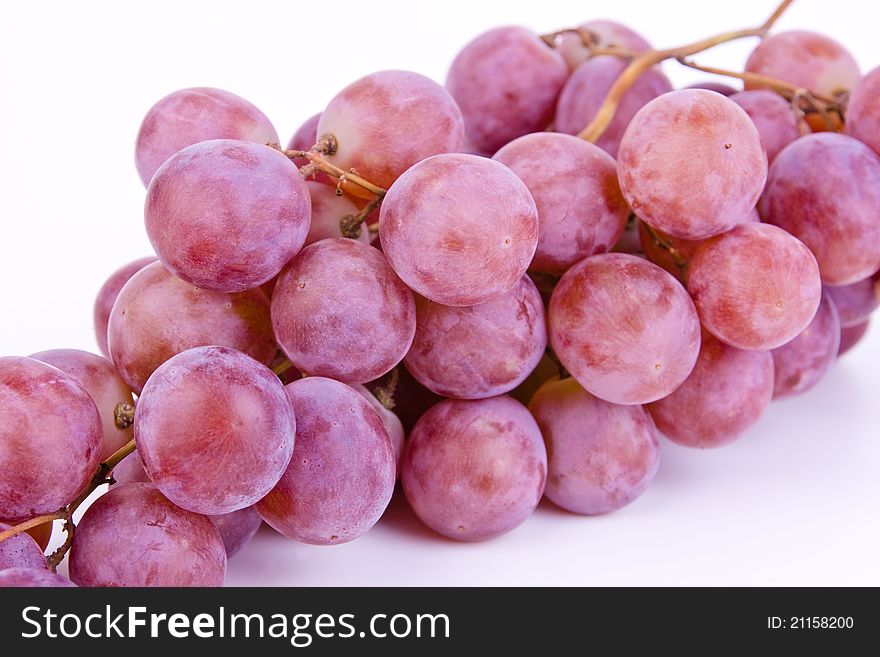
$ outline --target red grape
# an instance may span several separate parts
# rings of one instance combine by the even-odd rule
[[[684,87],[687,89],[702,89],[712,91],[720,94],[724,96],[731,97],[739,91],[739,90],[727,84],[710,81],[703,81]]]
[[[381,207],[380,234],[383,252],[398,275],[413,290],[437,303],[455,306],[475,305],[511,289],[525,273],[536,249],[538,238],[538,218],[535,203],[525,184],[508,168],[496,161],[466,154],[446,154],[429,158],[411,168],[390,188]]]
[[[10,568],[23,568],[48,569],[47,561],[42,549],[28,533],[21,533],[0,542],[0,571]],[[11,525],[0,522],[0,532],[10,529]]]
[[[771,163],[783,148],[800,137],[801,133],[796,116],[789,101],[774,92],[767,90],[751,90],[732,94],[730,98],[745,110],[757,128],[762,144],[766,150],[768,159]]]
[[[510,391],[522,382],[539,362],[547,347],[547,334],[542,300],[534,283],[525,275],[513,289],[478,305],[466,307],[443,306],[421,297],[416,298],[417,317],[415,338],[405,360],[406,367],[421,383],[442,396],[466,399],[477,399],[491,397]]]
[[[392,70],[369,74],[352,83],[333,98],[321,115],[317,128],[317,135],[333,134],[338,147],[335,153],[327,156],[328,161],[345,170],[354,170],[375,185],[387,188],[409,167],[430,156],[459,150],[464,136],[464,123],[461,112],[448,91],[427,77],[408,71]],[[355,185],[348,185],[345,190],[358,195],[365,193]]]
[[[529,269],[546,273],[561,274],[584,257],[610,251],[622,234],[629,214],[629,209],[618,187],[616,166],[613,158],[592,144],[568,135],[549,133],[537,133],[518,138],[498,151],[493,158],[512,169],[526,185],[535,200],[538,212],[538,246]]]
[[[841,339],[838,353],[838,357],[849,351],[863,339],[867,332],[870,324],[870,319],[863,322],[849,327],[841,327]]]
[[[658,470],[660,459],[660,448],[654,423],[644,407],[638,405],[622,406],[603,401],[587,392],[572,378],[561,379],[555,378],[548,381],[538,390],[528,406],[543,432],[548,454],[548,475],[545,495],[558,506],[575,513],[590,515],[610,512],[627,505],[644,492]]]
[[[171,272],[198,287],[223,292],[237,292],[257,287],[274,277],[302,246],[309,229],[311,198],[295,165],[283,154],[266,146],[230,140],[213,140],[193,145],[175,154],[159,169],[150,184],[145,205],[145,218],[147,233],[160,259]]]
[[[73,378],[56,368],[36,360],[20,357],[0,357],[0,518],[9,522],[24,520],[55,511],[71,502],[93,476],[99,464],[102,433],[101,418],[93,400]]]
[[[274,487],[287,467],[293,450],[296,424],[282,384],[272,371],[240,352],[224,347],[198,347],[174,356],[153,373],[139,398],[135,413],[134,427],[138,450],[146,471],[159,490],[174,503],[188,510],[213,515],[228,513],[254,504]]]
[[[235,348],[264,363],[274,360],[277,350],[271,327],[269,301],[259,289],[232,294],[203,290],[176,278],[157,262],[138,272],[120,292],[109,322],[109,344],[111,357],[121,377],[138,393],[154,370],[173,355],[197,346],[218,345]]]
[[[774,226],[758,223],[746,223],[701,245],[691,260],[688,275],[688,286],[704,327],[728,344],[744,349],[766,350],[780,347],[793,339],[804,330],[813,318],[819,305],[822,289],[818,266],[810,250],[796,238]]]
[[[744,220],[759,198],[767,176],[767,158],[757,130],[743,109],[725,96],[705,90],[678,90],[663,95],[644,106],[635,116],[624,134],[617,159],[621,189],[636,214],[653,227],[673,236],[688,239],[700,239],[723,233]]]
[[[844,286],[830,286],[826,288],[839,313],[841,325],[847,327],[862,323],[880,306],[880,271],[869,278]]]
[[[403,359],[412,342],[416,327],[415,303],[412,292],[398,279],[382,253],[368,245],[343,238],[321,240],[306,247],[281,273],[273,293],[271,311],[277,342],[296,368],[311,375],[332,377],[347,383],[363,383],[377,378],[390,370]]]
[[[493,152],[515,138],[542,130],[550,123],[558,95],[568,75],[568,68],[562,56],[543,42],[538,36],[525,28],[509,26],[496,28],[480,35],[461,50],[451,65],[446,84],[461,109],[467,136],[475,147],[485,152]]]
[[[342,383],[322,377],[309,377],[289,384],[287,391],[297,419],[296,446],[288,468],[275,488],[257,504],[257,510],[267,523],[285,536],[307,543],[322,545],[341,544],[357,538],[377,522],[390,501],[395,481],[394,453],[387,432],[378,414],[359,393]]]
[[[136,260],[122,267],[111,275],[100,289],[95,301],[93,314],[96,339],[100,350],[103,355],[109,358],[108,337],[108,325],[111,312],[117,297],[122,288],[131,277],[147,265],[156,261],[155,257],[150,256]]]
[[[647,406],[661,432],[676,443],[689,447],[706,448],[722,446],[734,440],[759,419],[772,400],[774,385],[774,359],[768,351],[748,351],[727,345],[711,335],[704,334],[699,357],[692,373],[684,383],[670,395]]]
[[[394,460],[398,473],[405,444],[405,434],[403,425],[400,419],[393,411],[386,408],[368,388],[361,384],[356,384],[351,387],[362,395],[376,411],[382,421],[392,445],[394,456]]]
[[[847,285],[870,277],[880,269],[880,158],[869,148],[853,138],[834,133],[810,134],[797,140],[784,149],[773,162],[761,206],[761,214],[765,221],[779,226],[794,235],[808,246],[818,260],[823,282],[829,285]]]
[[[401,477],[405,494],[416,515],[433,530],[449,538],[465,541],[481,541],[509,532],[526,520],[541,499],[547,475],[547,456],[538,425],[523,405],[508,397],[502,396],[478,401],[449,400],[439,403],[422,416],[411,433],[404,455]]]
[[[262,519],[254,507],[250,506],[226,514],[210,516],[210,518],[220,533],[228,559],[236,554],[248,543],[252,540],[262,524]]]
[[[9,568],[4,570],[0,570],[0,588],[50,587],[74,587],[75,585],[67,579],[60,575],[42,569],[26,568]]]
[[[132,483],[150,483],[151,481],[144,468],[143,462],[136,449],[133,453],[123,459],[113,470],[113,477],[116,482],[121,484]]]
[[[70,580],[81,586],[94,587],[146,587],[221,586],[224,580],[226,568],[226,553],[220,533],[208,517],[179,508],[166,499],[152,484],[134,483],[113,487],[91,505],[82,518],[77,528],[69,559]]]
[[[814,387],[825,374],[837,357],[841,338],[841,327],[837,311],[831,298],[827,292],[823,294],[817,313],[807,328],[791,341],[772,351],[775,368],[775,377],[774,398],[790,396],[800,394]]]
[[[846,114],[845,133],[861,141],[873,149],[876,153],[880,154],[880,96],[880,67],[872,70],[859,80],[853,89],[846,107]]]
[[[180,150],[195,143],[213,139],[232,139],[263,144],[279,142],[278,136],[270,121],[260,110],[244,99],[227,91],[211,88],[190,88],[174,92],[158,101],[148,112],[141,125],[136,144],[136,163],[139,175],[145,186],[149,184],[155,172],[167,159]]]
[[[623,254],[604,254],[583,260],[564,275],[554,291],[548,311],[551,344],[562,364],[585,389],[604,400],[621,404],[642,404],[662,398],[679,386],[689,374],[696,360],[700,342],[700,328],[694,305],[684,288],[669,274],[657,266],[635,256]]]
[[[594,20],[580,25],[580,30],[588,30],[591,34],[594,45],[600,47],[617,47],[636,52],[640,52],[651,49],[651,44],[642,36],[627,26],[608,20]],[[558,52],[563,56],[571,71],[576,69],[591,56],[591,51],[584,43],[584,39],[578,34],[571,32],[565,32],[557,38],[555,46]]]

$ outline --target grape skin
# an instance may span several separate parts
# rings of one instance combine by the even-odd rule
[[[289,384],[286,388],[297,419],[296,447],[288,468],[274,489],[257,504],[257,510],[266,522],[277,531],[290,538],[315,545],[335,545],[353,540],[371,528],[379,519],[390,501],[396,477],[393,448],[380,416],[359,393],[342,383],[322,377],[309,377]]]
[[[682,383],[689,374],[697,358],[700,342],[700,328],[694,305],[684,288],[670,275],[659,267],[638,257],[625,254],[604,254],[586,259],[569,270],[562,278],[553,293],[548,312],[551,345],[563,365],[582,386],[597,397],[616,404],[643,404],[666,396]]]
[[[108,327],[111,311],[121,289],[132,276],[149,264],[157,261],[154,255],[136,260],[120,268],[109,277],[99,291],[95,301],[93,315],[96,340],[102,354],[106,357],[110,357],[108,345]]]
[[[120,429],[116,426],[114,411],[119,403],[133,404],[132,391],[120,377],[111,362],[99,356],[83,351],[71,349],[58,349],[36,353],[29,357],[56,367],[70,376],[85,389],[97,406],[102,422],[102,439],[100,451],[100,458],[103,462],[132,439],[133,435],[131,428]]]
[[[548,453],[548,474],[545,496],[558,506],[574,513],[592,515],[611,512],[629,504],[644,492],[659,468],[660,448],[654,421],[642,405],[622,406],[600,400],[586,391],[572,378],[562,379],[554,378],[542,384],[528,405],[541,429]]]
[[[227,558],[231,558],[253,539],[262,524],[262,519],[253,505],[227,514],[209,516],[220,534],[227,554]]]
[[[880,158],[871,149],[851,137],[834,133],[810,134],[797,140],[784,149],[773,162],[760,208],[763,219],[790,232],[807,245],[818,260],[823,282],[829,285],[847,285],[870,277],[880,269]]]
[[[869,328],[870,320],[865,320],[864,322],[848,327],[841,327],[841,339],[838,354],[839,357],[851,350],[854,347],[864,338]]]
[[[108,334],[111,358],[121,377],[136,393],[140,392],[149,377],[158,366],[176,354],[196,346],[219,345],[235,348],[266,364],[274,359],[277,349],[271,326],[269,301],[259,289],[230,294],[199,289],[173,276],[157,261],[135,274],[120,292],[110,317]]]
[[[618,168],[621,188],[625,197],[637,215],[652,226],[675,237],[690,239],[702,239],[725,232],[743,221],[760,197],[767,175],[767,158],[757,130],[744,110],[725,96],[706,90],[693,89],[669,92],[648,103],[633,118],[622,139],[618,157]]]
[[[841,44],[823,35],[807,31],[795,30],[779,33],[762,40],[748,58],[745,70],[785,81],[820,95],[831,97],[843,90],[851,90],[860,78],[859,66],[853,57]],[[763,87],[758,83],[746,81],[746,89],[755,89]]]
[[[854,87],[846,106],[846,114],[845,133],[871,147],[875,153],[880,154],[880,102],[877,97],[880,92],[880,66],[867,73]]]
[[[139,398],[135,413],[134,428],[138,451],[150,479],[167,498],[184,509],[209,515],[221,515],[252,505],[271,490],[285,471],[293,451],[296,423],[281,383],[273,372],[243,353],[224,347],[198,347],[174,356],[153,373]]]
[[[595,45],[602,47],[614,46],[635,52],[641,52],[651,49],[651,44],[642,36],[627,26],[608,20],[593,20],[581,25],[580,29],[588,30],[594,37]],[[591,50],[584,45],[581,35],[565,32],[556,39],[556,50],[562,55],[572,72],[576,69],[591,56]]]
[[[839,316],[831,297],[826,289],[815,316],[806,329],[791,341],[772,351],[775,368],[774,399],[801,394],[813,388],[822,378],[835,360],[839,351],[841,336],[841,328]]]
[[[736,93],[728,97],[745,110],[757,128],[761,142],[766,151],[770,164],[783,148],[800,137],[801,133],[796,115],[792,109],[790,102],[781,96],[769,90],[752,90]]]
[[[603,55],[591,58],[579,66],[567,81],[561,92],[556,106],[555,127],[559,132],[577,136],[593,119],[611,87],[627,66],[626,60],[611,55]],[[638,78],[624,95],[608,127],[595,143],[613,157],[617,158],[622,136],[638,111],[650,101],[672,90],[672,85],[659,68],[651,68]]]
[[[817,311],[822,293],[822,287],[816,260],[808,248],[796,238],[771,224],[746,223],[701,245],[691,260],[688,275],[688,287],[704,326],[717,337],[729,344],[743,349],[764,350],[777,348],[792,340],[807,327]]]
[[[740,91],[729,85],[711,81],[703,81],[684,87],[687,89],[702,89],[712,91],[727,97],[731,97]]]
[[[0,357],[0,519],[12,523],[56,511],[73,500],[94,474],[99,464],[102,433],[101,419],[94,402],[84,389],[70,376],[47,364],[24,357]]]
[[[308,189],[311,201],[311,220],[305,246],[324,239],[342,237],[341,222],[342,218],[348,215],[358,215],[359,209],[349,197],[336,195],[336,188],[323,183],[307,180],[306,185]],[[364,223],[359,236],[356,240],[368,244],[371,237]]]
[[[198,287],[223,292],[239,292],[257,287],[274,277],[302,246],[308,232],[311,212],[308,190],[296,167],[285,155],[269,147],[232,140],[212,140],[193,145],[177,153],[162,165],[150,183],[145,204],[145,222],[148,236],[159,258],[172,273]]]
[[[846,328],[864,322],[880,305],[880,271],[869,278],[846,286],[830,286],[826,289],[839,313],[841,325]]]
[[[77,586],[63,576],[42,569],[28,568],[9,568],[0,571],[0,588],[51,587],[74,587]]]
[[[136,145],[136,166],[142,182],[147,186],[158,169],[167,159],[180,150],[195,143],[213,139],[232,139],[263,144],[279,142],[277,133],[269,120],[260,110],[244,99],[229,92],[213,88],[190,88],[176,91],[161,99],[149,110],[140,127]]]
[[[464,121],[458,106],[447,90],[425,76],[408,71],[390,70],[367,75],[352,83],[333,98],[321,115],[317,128],[317,136],[332,134],[338,145],[336,153],[327,155],[326,160],[345,170],[354,170],[375,185],[387,188],[409,167],[430,156],[460,150],[464,136]],[[354,185],[344,185],[345,190],[359,196],[369,194]]]
[[[377,378],[390,370],[403,359],[412,343],[416,328],[416,312],[413,294],[397,277],[382,254],[371,246],[343,238],[323,240],[308,246],[283,270],[276,283],[271,306],[272,321],[278,343],[295,367],[311,375],[326,376],[348,383],[363,383]]]
[[[527,519],[542,497],[547,474],[547,457],[540,431],[534,419],[520,403],[505,396],[476,401],[448,400],[437,404],[420,418],[410,435],[404,455],[401,478],[406,497],[417,516],[429,527],[443,536],[462,541],[481,541],[509,532]]]
[[[647,406],[659,430],[671,440],[683,446],[699,448],[712,448],[731,443],[759,419],[770,403],[774,388],[774,366],[772,354],[766,351],[748,351],[727,345],[709,334],[704,334],[699,357],[691,375],[680,387],[667,397]]]
[[[468,154],[447,154],[428,158],[408,170],[389,190],[381,206],[379,233],[383,252],[399,277],[414,291],[438,303],[453,306],[468,306],[483,302],[512,288],[526,272],[538,243],[538,219],[536,205],[525,184],[508,168],[496,161]]]
[[[508,26],[494,29],[480,35],[464,47],[455,58],[448,73],[446,85],[461,109],[468,138],[475,147],[484,152],[493,153],[506,143],[526,134],[543,130],[551,122],[558,95],[568,75],[568,68],[562,56],[543,42],[532,32],[522,27]]]
[[[0,542],[0,571],[10,568],[30,568],[48,570],[48,564],[41,547],[37,543],[28,533],[21,533]],[[0,522],[0,532],[10,529],[11,525]]]
[[[98,587],[147,587],[222,586],[226,570],[226,553],[220,533],[208,517],[182,509],[169,501],[152,484],[132,483],[113,487],[90,506],[77,527],[69,558],[70,579],[79,586]]]
[[[133,453],[123,459],[113,470],[113,476],[117,483],[121,484],[132,483],[151,483],[149,476],[144,468],[143,462],[136,449]]]
[[[510,168],[525,184],[535,201],[538,213],[538,245],[529,270],[560,275],[571,266],[585,257],[609,251],[621,236],[630,211],[619,189],[614,159],[589,142],[567,135],[548,133],[537,133],[518,138],[498,151],[493,158]]]
[[[382,421],[392,445],[395,465],[398,473],[404,448],[405,440],[405,433],[403,425],[399,417],[391,410],[385,407],[367,387],[361,384],[354,384],[351,387],[363,396],[375,410]]]
[[[406,356],[405,364],[410,373],[425,386],[442,396],[464,399],[480,399],[504,394],[519,385],[538,364],[547,347],[547,334],[543,304],[537,286],[525,275],[513,289],[482,304],[461,308],[444,306],[421,297],[416,298],[416,332],[412,347]]]

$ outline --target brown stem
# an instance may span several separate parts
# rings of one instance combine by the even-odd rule
[[[657,247],[668,252],[675,265],[683,275],[686,275],[689,265],[688,260],[682,256],[679,250],[659,234],[655,229],[645,222],[642,222],[652,241]]]
[[[761,26],[728,32],[678,47],[659,50],[648,50],[636,56],[609,89],[605,99],[590,123],[579,135],[582,139],[595,143],[607,129],[624,95],[641,75],[657,64],[668,59],[686,58],[724,43],[743,38],[752,37],[764,38],[775,23],[794,0],[784,0]]]
[[[583,46],[589,51],[590,56],[609,55],[624,58],[632,58],[636,56],[636,52],[620,46],[612,44],[604,46],[600,45],[595,33],[586,28],[580,27],[568,28],[539,36],[546,44],[552,48],[556,48],[559,44],[560,37],[569,34],[575,35],[579,37]]]
[[[394,396],[399,380],[399,371],[398,366],[391,371],[388,381],[384,384],[375,388],[372,393],[381,404],[388,410],[394,410],[395,404]]]
[[[325,173],[343,183],[350,183],[358,186],[375,196],[384,197],[386,190],[368,181],[353,171],[346,171],[327,161],[322,153],[314,150],[305,151],[299,150],[281,150],[289,159],[308,159],[313,171],[319,171]]]
[[[20,523],[0,532],[0,542],[24,532],[30,529],[55,520],[64,519],[66,516],[65,508],[54,513],[45,514]]]
[[[362,224],[366,221],[370,214],[381,205],[383,197],[377,195],[355,215],[347,215],[342,218],[340,222],[341,231],[343,236],[349,238],[356,239],[360,237]]]
[[[114,409],[114,422],[116,427],[121,430],[128,428],[134,423],[134,416],[135,406],[128,402],[120,402]]]
[[[282,375],[290,369],[293,368],[293,363],[289,359],[285,358],[285,359],[276,365],[272,369],[273,373],[280,377]]]

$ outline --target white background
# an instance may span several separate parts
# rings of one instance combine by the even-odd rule
[[[629,23],[659,46],[674,45],[725,30],[760,24],[772,10],[773,0],[709,3],[697,0],[576,2],[567,0],[428,3],[392,0],[313,2],[166,2],[3,2],[0,11],[0,354],[23,354],[64,346],[96,350],[91,325],[92,299],[106,276],[118,266],[151,251],[142,227],[143,190],[133,163],[134,141],[141,118],[152,103],[170,91],[187,86],[218,86],[254,101],[274,122],[282,141],[344,85],[367,72],[406,67],[442,81],[451,58],[471,38],[493,25],[519,23],[544,32],[604,16]],[[398,499],[377,528],[351,544],[326,549],[299,545],[264,529],[252,545],[229,562],[229,585],[729,584],[880,584],[880,403],[880,335],[874,334],[839,364],[815,390],[800,398],[773,405],[761,423],[733,446],[710,452],[690,451],[664,443],[662,469],[650,490],[630,507],[606,517],[582,518],[543,505],[520,529],[486,544],[453,544],[423,529]],[[845,42],[866,70],[880,63],[876,7],[856,0],[797,0],[779,27],[818,29]],[[698,60],[740,69],[752,45],[746,41],[702,55]],[[668,63],[666,73],[682,85],[707,77]]]

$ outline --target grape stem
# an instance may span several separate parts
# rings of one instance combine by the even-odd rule
[[[73,501],[65,507],[54,513],[42,515],[18,524],[0,533],[0,542],[19,534],[29,529],[54,520],[64,520],[65,542],[47,558],[50,569],[54,572],[72,545],[75,531],[75,524],[72,516],[82,503],[101,485],[114,483],[112,476],[112,470],[126,457],[136,450],[136,445],[134,439],[132,439],[103,462],[99,466],[96,472],[90,481]]]
[[[568,34],[577,35],[580,39],[582,44],[589,52],[591,56],[610,55],[625,58],[632,58],[639,54],[634,51],[616,45],[600,46],[596,34],[587,28],[582,27],[568,28],[539,36],[549,47],[554,48],[558,46],[561,38]]]
[[[384,408],[389,410],[393,410],[396,404],[394,399],[394,395],[399,381],[399,371],[398,366],[391,370],[389,378],[387,382],[373,389],[372,393]]]
[[[777,21],[788,8],[794,0],[783,0],[770,17],[761,25],[757,27],[727,32],[678,47],[658,50],[647,50],[635,56],[610,88],[605,98],[591,122],[577,135],[582,139],[595,143],[604,133],[611,121],[624,95],[639,78],[652,67],[668,59],[684,59],[724,43],[744,38],[755,37],[764,38]]]
[[[645,222],[642,222],[652,241],[656,246],[668,252],[675,265],[684,277],[687,274],[689,263],[681,254],[679,250],[661,236],[655,229]]]

